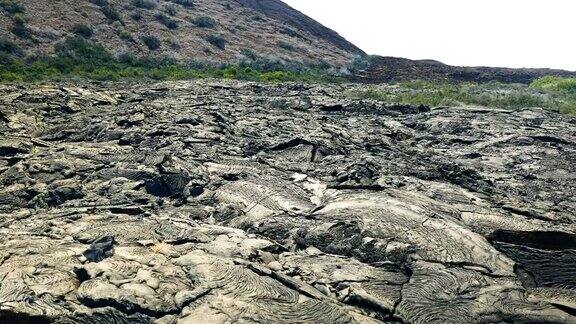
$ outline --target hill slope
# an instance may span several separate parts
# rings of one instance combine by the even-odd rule
[[[344,65],[356,54],[364,54],[361,50],[334,32],[278,0],[267,1],[259,0],[65,0],[58,1],[39,0],[0,0],[0,37],[15,42],[28,54],[39,52],[44,54],[53,52],[54,45],[71,35],[80,34],[97,42],[115,54],[129,53],[141,56],[146,55],[175,58],[182,61],[195,60],[221,63],[234,61],[244,56],[301,62],[324,62],[334,65]]]

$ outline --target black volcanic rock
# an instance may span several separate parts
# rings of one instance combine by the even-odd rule
[[[470,67],[452,66],[431,60],[413,60],[395,57],[375,56],[370,56],[368,65],[360,71],[356,71],[350,78],[351,80],[372,83],[380,83],[397,81],[420,80],[458,82],[466,81],[483,83],[495,81],[505,83],[517,83],[528,84],[534,80],[545,76],[576,77],[576,72],[553,69],[508,68],[492,67]]]
[[[0,163],[0,323],[397,323],[574,323],[576,304],[576,118],[535,108],[510,110],[387,105],[347,98],[344,93],[365,87],[351,84],[319,85],[275,84],[209,80],[158,83],[6,86],[0,88],[2,132]],[[76,111],[45,107],[61,107],[74,100]]]

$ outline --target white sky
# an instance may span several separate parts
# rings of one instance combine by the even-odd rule
[[[282,0],[335,31],[370,54],[404,57],[414,59],[434,59],[451,65],[561,68],[576,71],[576,1],[572,0]]]

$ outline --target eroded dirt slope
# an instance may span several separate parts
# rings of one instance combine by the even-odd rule
[[[515,111],[450,108],[430,111],[427,107],[387,106],[371,101],[351,101],[341,96],[352,85],[267,85],[228,81],[200,81],[126,85],[89,85],[2,86],[0,94],[0,322],[115,323],[303,323],[348,323],[407,322],[416,323],[547,322],[574,323],[576,319],[576,201],[575,194],[576,118],[534,108]]]

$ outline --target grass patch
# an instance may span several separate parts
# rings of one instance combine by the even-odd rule
[[[374,87],[364,90],[352,91],[346,94],[352,98],[377,100],[388,103],[412,104],[417,105],[423,104],[431,107],[448,106],[481,106],[494,108],[513,109],[532,107],[540,107],[567,113],[576,113],[576,87],[572,88],[575,84],[573,79],[552,78],[548,77],[534,81],[531,86],[494,83],[481,84],[471,83],[444,83],[421,81],[415,81],[399,83],[394,87]]]
[[[532,82],[530,86],[534,88],[546,90],[560,91],[569,93],[576,94],[576,78],[566,78],[550,76],[547,76],[536,80]]]
[[[539,90],[550,94],[558,104],[559,110],[576,115],[576,78],[565,78],[559,77],[547,76],[534,81],[530,84],[530,88]]]
[[[208,78],[221,78],[238,79],[267,82],[293,81],[316,82],[332,82],[340,80],[317,67],[305,67],[285,66],[272,62],[254,62],[235,65],[221,66],[216,66],[191,62],[186,64],[176,62],[169,59],[137,58],[127,55],[116,57],[109,52],[102,46],[80,36],[68,38],[56,46],[56,54],[52,56],[35,57],[24,60],[12,53],[19,51],[14,44],[6,40],[0,41],[0,82],[32,82],[52,80],[87,79],[106,81],[114,81],[130,79],[176,80],[183,79]]]

